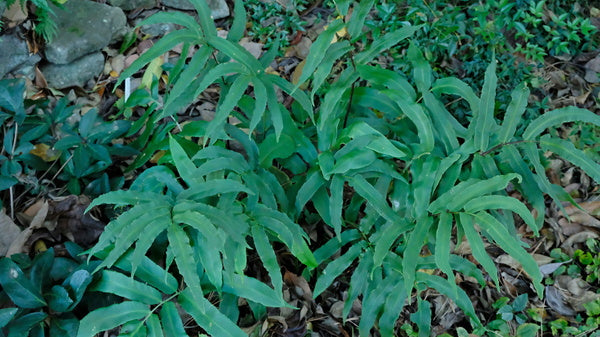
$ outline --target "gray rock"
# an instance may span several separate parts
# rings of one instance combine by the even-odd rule
[[[119,7],[122,9],[127,11],[139,8],[151,8],[155,6],[156,4],[156,0],[109,0],[109,3],[113,6]]]
[[[75,1],[67,1],[64,5],[64,10],[57,7],[52,8],[56,15],[57,31],[60,32],[54,40],[46,46],[45,54],[48,61],[55,64],[66,64],[85,55],[98,51],[105,47],[115,39],[121,36],[126,25],[126,18],[123,12],[120,8],[110,6],[86,0],[79,0]]]
[[[14,70],[20,66],[28,66],[35,65],[40,59],[40,55],[30,55],[25,41],[14,35],[4,35],[0,37],[0,78],[2,78],[8,73]]]
[[[1,17],[6,9],[6,2],[4,1],[0,1],[0,17]]]
[[[16,77],[25,77],[33,81],[35,78],[35,67],[37,63],[41,60],[41,56],[34,54],[27,61],[23,63],[13,70],[10,73]]]
[[[170,32],[176,30],[176,28],[175,24],[169,23],[156,23],[158,24],[145,25],[141,26],[140,29],[143,34],[153,36],[160,36],[165,35]]]
[[[206,0],[211,11],[212,19],[219,19],[224,18],[229,16],[229,9],[225,0]],[[162,4],[166,6],[171,7],[178,9],[185,10],[192,10],[195,8],[189,0],[161,0]]]
[[[61,89],[73,86],[78,86],[83,87],[85,83],[102,72],[104,68],[104,55],[100,52],[96,52],[82,57],[68,64],[49,64],[42,67],[41,70],[44,75],[49,86],[53,88]]]

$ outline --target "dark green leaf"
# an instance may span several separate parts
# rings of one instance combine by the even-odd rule
[[[104,270],[100,279],[90,290],[114,294],[131,300],[151,305],[153,304],[157,304],[163,299],[159,291],[143,283],[137,281],[130,277],[114,271]]]
[[[194,296],[189,288],[182,292],[178,299],[182,307],[193,317],[197,324],[213,336],[226,337],[247,337],[248,335],[244,332],[233,322],[224,315],[207,300],[203,297]]]
[[[0,261],[0,284],[5,292],[16,305],[22,308],[28,308],[32,309],[46,306],[47,304],[41,294],[40,289],[36,289],[25,275],[18,265],[8,258],[2,258]]]
[[[346,253],[329,263],[320,276],[317,280],[313,293],[313,298],[315,298],[330,286],[337,277],[348,268],[353,261],[357,258],[362,251],[363,245],[359,244],[355,244],[350,247]]]
[[[174,303],[170,301],[164,304],[161,309],[160,313],[160,317],[165,333],[170,337],[185,337],[189,336],[185,332],[182,320],[178,311]]]
[[[100,332],[112,329],[131,321],[142,319],[150,314],[150,308],[145,304],[131,301],[127,301],[95,310],[88,314],[81,320],[77,337],[94,337]]]

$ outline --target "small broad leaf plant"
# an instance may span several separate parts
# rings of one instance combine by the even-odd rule
[[[530,122],[521,136],[516,134],[530,93],[523,84],[517,87],[500,123],[495,117],[496,65],[493,61],[487,69],[483,89],[479,95],[457,78],[436,78],[417,45],[411,43],[405,52],[413,71],[406,75],[375,65],[374,59],[382,52],[406,40],[421,27],[405,26],[365,45],[356,45],[374,1],[340,1],[336,9],[343,18],[332,21],[315,41],[296,85],[264,71],[278,52],[274,46],[257,60],[237,44],[243,33],[246,19],[241,1],[236,1],[234,22],[226,39],[217,35],[204,0],[192,0],[200,17],[198,22],[183,13],[159,13],[142,23],[173,22],[185,27],[162,38],[122,75],[128,77],[180,42],[197,50],[189,60],[182,56],[169,72],[169,89],[163,102],[146,103],[146,121],[172,118],[210,86],[219,86],[221,94],[213,121],[193,121],[147,149],[167,151],[157,165],[142,172],[127,191],[110,192],[96,199],[90,207],[112,203],[124,211],[110,223],[90,254],[104,259],[99,268],[112,277],[103,280],[107,292],[118,294],[120,272],[103,269],[126,263],[130,281],[154,279],[139,290],[154,287],[152,298],[121,292],[128,301],[91,312],[82,322],[78,336],[84,337],[122,325],[122,330],[146,336],[185,334],[174,303],[178,303],[205,331],[214,336],[246,336],[237,325],[237,297],[264,307],[287,306],[282,296],[282,278],[273,243],[283,244],[306,269],[304,275],[314,282],[314,297],[321,295],[341,274],[351,275],[343,315],[346,319],[356,298],[363,300],[358,334],[365,337],[376,324],[381,336],[394,336],[399,315],[406,305],[416,304],[417,312],[410,317],[422,334],[429,335],[431,304],[420,294],[432,288],[456,302],[477,329],[482,325],[467,294],[456,284],[456,273],[473,277],[484,287],[483,271],[499,287],[498,270],[485,249],[486,242],[497,245],[521,263],[539,297],[543,295],[542,274],[515,230],[515,214],[537,235],[543,223],[545,194],[560,206],[563,200],[574,202],[545,176],[544,153],[553,153],[582,168],[594,180],[600,183],[600,166],[567,141],[551,136],[544,131],[564,123],[579,121],[600,125],[600,116],[574,106],[551,111]],[[471,119],[463,126],[444,106],[444,99],[456,96],[466,102]],[[166,241],[165,269],[149,270],[146,252],[159,241]],[[300,224],[316,219],[333,234],[321,243],[310,241]],[[247,273],[247,253],[255,250],[270,280],[260,280]],[[466,239],[479,266],[454,251]],[[292,98],[286,106],[277,100],[276,87]],[[216,292],[222,301],[219,309],[204,297]],[[523,202],[507,194],[508,185],[521,194]],[[233,151],[227,147],[234,139],[244,150]],[[242,121],[235,125],[227,123],[231,115]],[[310,80],[307,90],[301,85]]]

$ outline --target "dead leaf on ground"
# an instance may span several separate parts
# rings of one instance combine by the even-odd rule
[[[18,237],[21,232],[21,230],[12,220],[9,216],[5,214],[5,207],[0,212],[0,233],[3,233],[0,236],[0,256],[9,256],[5,253],[7,253],[12,243]]]
[[[600,201],[593,201],[589,202],[583,202],[579,204],[582,210],[572,205],[565,206],[565,211],[572,221],[580,224],[585,226],[592,227],[600,228],[600,220],[594,217],[600,215]]]
[[[5,10],[3,17],[7,19],[8,23],[8,28],[11,28],[17,26],[28,18],[27,7],[21,7],[21,1],[15,1],[10,7]]]
[[[23,223],[28,223],[28,227],[24,230],[20,232],[18,236],[12,242],[6,254],[8,256],[19,253],[28,252],[31,244],[30,239],[35,230],[39,229],[45,226],[49,207],[47,201],[39,200],[20,216],[18,216]],[[52,225],[48,223],[48,230],[53,230]]]
[[[307,281],[301,276],[299,276],[289,271],[286,271],[283,278],[285,283],[289,286],[302,298],[308,302],[312,302],[313,300],[312,298],[313,294],[311,289]]]

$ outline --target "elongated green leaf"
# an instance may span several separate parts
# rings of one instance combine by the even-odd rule
[[[370,331],[383,308],[385,301],[391,290],[397,283],[404,284],[401,279],[401,275],[397,273],[392,274],[382,280],[381,272],[377,272],[372,280],[369,284],[367,289],[363,295],[363,306],[359,326],[359,332],[360,336],[368,336]]]
[[[183,229],[177,224],[172,223],[168,228],[167,235],[169,242],[169,246],[173,252],[177,266],[183,277],[184,281],[189,287],[190,291],[194,294],[195,297],[203,297],[199,276],[196,271],[197,262],[195,261],[193,248],[191,247],[189,238]]]
[[[146,227],[144,234],[139,237],[137,241],[133,252],[130,258],[132,269],[130,270],[132,275],[136,275],[137,268],[142,262],[146,254],[156,239],[167,227],[171,221],[170,216],[170,208],[156,208],[153,213],[156,214],[156,218],[166,221],[160,225]]]
[[[474,227],[473,217],[465,213],[459,213],[458,219],[456,218],[457,222],[463,230],[464,233],[469,243],[473,257],[479,262],[494,282],[497,288],[499,288],[498,272],[494,262],[485,250],[484,244],[479,232]]]
[[[205,71],[206,64],[213,51],[212,49],[205,46],[203,46],[195,53],[187,65],[187,66],[175,83],[170,91],[163,108],[162,116],[172,116],[178,112],[177,110],[181,107],[190,104],[195,98],[195,96],[190,95],[182,97],[184,93],[189,91],[189,84],[203,71]],[[174,110],[173,106],[177,107]]]
[[[196,97],[199,95],[218,79],[223,77],[224,78],[231,74],[235,74],[244,73],[245,71],[244,67],[240,64],[236,62],[228,62],[217,65],[207,72],[205,76],[195,85],[195,89],[194,93],[191,97]],[[166,116],[166,114],[163,110],[163,114],[159,115],[161,118]]]
[[[407,157],[410,150],[407,148],[399,148],[378,131],[364,122],[358,122],[348,127],[348,136],[354,139],[363,136],[371,135],[374,136],[367,146],[370,149],[381,154],[396,158],[402,158]]]
[[[134,301],[150,305],[159,303],[162,299],[161,293],[157,290],[128,276],[118,272],[108,270],[104,270],[100,279],[93,287],[91,290],[114,294]]]
[[[431,117],[434,127],[437,132],[436,135],[444,145],[448,155],[459,147],[458,136],[463,136],[467,132],[448,111],[445,107],[434,95],[429,92],[424,92],[423,95],[424,102]]]
[[[290,307],[283,299],[281,294],[254,278],[239,274],[231,273],[224,273],[224,280],[223,291],[227,292],[263,305],[269,307]]]
[[[222,288],[223,280],[222,276],[223,272],[223,264],[221,258],[221,252],[225,251],[225,244],[226,236],[222,230],[215,230],[211,233],[204,233],[197,235],[196,240],[197,240],[195,250],[202,265],[207,275],[210,282],[219,290]],[[188,222],[193,224],[193,221]]]
[[[230,57],[232,59],[244,65],[249,72],[255,74],[263,70],[262,64],[248,51],[238,44],[225,39],[221,38],[217,36],[212,37],[207,39],[208,44],[212,46],[216,49]]]
[[[479,110],[474,114],[474,118],[471,124],[473,128],[475,144],[482,152],[488,149],[489,142],[491,133],[497,125],[494,120],[494,112],[496,92],[497,83],[496,68],[496,60],[494,59],[486,69],[484,82],[480,102]]]
[[[234,0],[233,21],[227,36],[228,41],[237,42],[244,36],[244,32],[246,27],[247,18],[246,16],[246,12],[244,8],[244,2],[241,0]]]
[[[221,104],[217,107],[214,118],[208,125],[206,131],[206,137],[214,137],[222,131],[223,126],[227,121],[228,118],[247,88],[252,78],[251,76],[243,75],[237,77],[227,92],[226,96],[221,102]]]
[[[234,323],[223,314],[207,300],[203,297],[194,296],[189,289],[185,289],[181,294],[178,299],[181,306],[193,317],[197,324],[205,330],[209,334],[213,336],[226,337],[247,337],[249,336]]]
[[[545,208],[543,192],[536,182],[534,175],[528,165],[524,160],[524,156],[513,146],[504,146],[500,152],[499,159],[507,163],[511,171],[519,174],[523,177],[523,181],[516,187],[520,189],[522,194],[533,208],[537,210],[536,224],[539,229],[543,225],[545,213]],[[538,148],[535,145],[534,148]]]
[[[391,222],[387,222],[387,223],[380,227],[376,233],[371,236],[372,242],[374,245],[373,258],[373,263],[375,267],[381,266],[385,257],[389,253],[391,248],[393,244],[398,238],[402,233],[403,227],[395,223]]]
[[[513,91],[511,95],[511,102],[507,108],[502,125],[498,134],[498,143],[501,144],[510,141],[514,135],[517,127],[521,121],[521,117],[525,111],[530,91],[524,83],[520,83]]]
[[[255,99],[255,105],[249,126],[249,134],[250,136],[262,118],[264,114],[266,108],[267,100],[267,91],[265,86],[262,81],[259,80],[254,78],[253,83]]]
[[[377,158],[374,152],[363,149],[365,148],[359,149],[357,148],[336,159],[336,163],[330,173],[333,174],[345,174],[349,171],[367,167],[373,163]]]
[[[419,218],[425,214],[431,199],[435,182],[432,176],[435,172],[439,172],[439,168],[441,161],[437,156],[426,156],[425,157],[421,157],[414,161],[413,165],[411,165],[412,186],[414,203],[412,213],[414,218]]]
[[[532,140],[543,132],[547,128],[570,122],[579,121],[590,123],[600,127],[600,116],[588,110],[572,106],[556,109],[545,113],[539,117],[531,121],[529,125],[523,133],[523,138],[527,140]]]
[[[572,143],[565,140],[555,138],[545,135],[540,138],[540,145],[544,151],[550,151],[578,166],[588,175],[598,183],[600,183],[600,165],[582,151],[576,148]]]
[[[207,38],[217,36],[217,33],[211,13],[211,10],[206,0],[190,0],[196,11],[198,15],[198,20],[200,24],[202,31]]]
[[[386,69],[369,65],[358,65],[357,68],[362,78],[376,85],[382,85],[392,90],[398,91],[402,97],[407,97],[410,102],[416,100],[416,93],[414,89],[404,77],[398,73],[391,70]]]
[[[143,20],[135,26],[140,27],[146,25],[160,24],[163,23],[176,24],[187,28],[197,33],[199,42],[201,41],[202,37],[201,28],[197,21],[191,16],[183,12],[170,12],[160,11],[155,14]]]
[[[154,314],[153,314],[148,317],[148,318],[146,322],[146,325],[148,329],[148,337],[164,337],[164,336],[161,324],[158,315]]]
[[[242,193],[254,194],[254,192],[250,190],[243,184],[232,179],[213,179],[202,183],[193,185],[192,188],[186,190],[178,195],[178,200],[183,200],[187,199],[194,200],[200,200],[207,197],[219,194],[232,193]]]
[[[188,186],[192,186],[199,183],[203,182],[203,179],[198,179],[197,175],[194,174],[196,167],[179,143],[174,139],[171,135],[169,138],[169,144],[172,157],[174,163],[176,167],[179,174],[188,185]]]
[[[520,262],[525,272],[527,272],[532,279],[538,296],[542,296],[544,287],[541,282],[543,277],[536,262],[530,254],[526,250],[521,247],[519,240],[512,236],[508,231],[505,226],[487,212],[478,212],[473,215],[482,229],[486,231],[500,247],[519,262]]]
[[[128,301],[116,304],[95,310],[85,316],[80,322],[77,337],[93,337],[103,331],[109,330],[134,320],[138,320],[143,318],[150,314],[149,306],[140,302]]]
[[[489,196],[484,196],[474,199],[464,206],[465,212],[474,213],[484,210],[495,209],[506,209],[518,214],[533,231],[538,235],[538,228],[531,212],[523,203],[514,198],[506,196],[496,195],[487,195]]]
[[[413,35],[417,30],[421,29],[422,26],[406,26],[399,29],[393,31],[386,34],[382,37],[373,42],[368,48],[361,52],[356,55],[355,60],[355,64],[366,64],[371,61],[376,57],[381,54],[381,52],[386,50],[392,47],[397,44],[401,41]]]
[[[532,174],[530,168],[519,158],[514,158],[514,156],[520,153],[517,151],[509,151],[519,169],[526,169],[527,175],[531,174],[530,177],[538,186],[539,190],[549,195],[564,215],[568,218],[567,212],[561,202],[568,199],[561,198],[561,192],[565,191],[559,186],[551,184],[546,174],[545,168],[542,163],[540,158],[541,154],[536,144],[528,143],[522,143],[518,145],[523,149],[526,156],[530,163],[533,164],[534,168],[536,174]],[[539,209],[543,210],[546,208],[541,208]],[[538,223],[542,223],[541,219]],[[568,195],[565,192],[564,195]]]
[[[357,175],[347,180],[348,182],[356,191],[359,194],[366,200],[369,205],[373,207],[375,211],[387,220],[395,223],[400,227],[399,231],[404,232],[410,229],[411,226],[401,217],[391,209],[384,198],[365,178],[360,175]]]
[[[341,176],[336,175],[331,179],[330,190],[331,195],[329,203],[331,220],[331,224],[337,237],[340,239],[341,232],[343,223],[342,210],[343,204],[343,200],[344,180]]]
[[[328,26],[326,30],[322,32],[312,44],[309,51],[308,57],[306,58],[306,62],[302,70],[302,73],[296,84],[296,89],[307,80],[313,73],[319,64],[321,63],[325,56],[327,51],[331,44],[336,32],[342,28],[343,24],[343,20],[336,20]]]
[[[358,244],[353,244],[348,250],[348,251],[328,264],[326,268],[323,271],[323,272],[317,280],[313,293],[313,298],[315,298],[323,292],[326,288],[330,286],[337,277],[347,269],[350,265],[359,255],[362,251],[364,245]]]
[[[522,177],[514,172],[509,174],[496,176],[485,180],[473,179],[460,183],[439,197],[429,206],[428,210],[433,213],[437,213],[444,209],[452,211],[456,211],[460,209],[470,201],[493,192],[505,189],[510,181],[516,179],[520,182]]]
[[[169,301],[164,304],[161,309],[160,314],[160,319],[162,323],[165,333],[170,337],[187,337],[188,335],[185,331],[180,315],[174,303]]]
[[[350,229],[342,232],[341,236],[341,240],[337,238],[332,238],[325,244],[319,248],[314,252],[314,256],[318,265],[322,264],[326,259],[328,259],[335,253],[344,245],[351,241],[356,240],[361,237],[359,232],[355,229]]]
[[[440,215],[438,222],[438,227],[436,232],[435,253],[434,255],[436,263],[440,270],[446,274],[449,284],[455,293],[458,291],[456,284],[454,272],[450,264],[450,254],[451,256],[450,246],[452,239],[452,225],[453,218],[450,213],[442,212]]]
[[[353,10],[352,15],[348,23],[347,27],[348,33],[353,40],[357,39],[362,31],[366,17],[369,13],[375,2],[375,0],[365,0],[357,3]]]
[[[433,218],[428,216],[423,216],[417,220],[415,227],[408,240],[404,254],[404,257],[402,263],[403,271],[403,275],[405,282],[405,287],[407,294],[411,293],[414,286],[415,278],[415,273],[417,269],[417,262],[423,246],[424,246],[426,237],[433,222]]]
[[[476,95],[471,87],[464,82],[456,78],[452,77],[447,77],[436,80],[433,86],[432,91],[435,93],[439,93],[450,94],[459,96],[464,99],[468,102],[475,116],[479,108],[480,104],[480,99]]]
[[[7,295],[18,307],[31,309],[43,307],[47,305],[39,289],[33,286],[28,278],[24,274],[20,267],[9,258],[2,258],[0,261],[0,284]]]
[[[86,212],[87,212],[94,207],[103,204],[113,204],[119,206],[127,206],[131,205],[133,206],[138,205],[142,203],[147,203],[161,201],[169,201],[164,195],[157,193],[151,193],[147,192],[141,193],[138,191],[121,191],[112,191],[102,195],[93,200],[91,204],[87,207]]]
[[[252,234],[255,247],[264,266],[268,273],[275,291],[281,296],[282,293],[283,283],[279,265],[274,251],[270,243],[266,234],[262,228],[258,226],[252,226]]]
[[[415,80],[418,90],[423,93],[427,92],[430,88],[433,80],[433,76],[432,69],[428,62],[424,58],[422,53],[416,45],[415,43],[411,43],[407,52],[407,55],[413,67],[413,76]]]
[[[284,111],[287,112],[287,109],[280,107],[274,87],[267,82],[265,82],[267,93],[267,103],[270,114],[272,124],[275,131],[276,140],[279,141],[284,126],[283,121],[283,117],[282,115]]]
[[[303,91],[299,90],[295,90],[295,87],[291,83],[279,76],[272,74],[267,73],[263,73],[261,77],[267,87],[274,85],[278,86],[282,90],[286,93],[294,98],[302,107],[308,114],[311,120],[314,124],[314,114],[311,102],[307,94]]]
[[[334,64],[339,61],[342,57],[353,49],[349,41],[345,40],[334,44],[330,46],[320,64],[313,73],[312,87],[310,96],[312,100],[314,100],[314,96],[330,74]]]
[[[447,296],[455,302],[458,307],[462,309],[469,318],[478,325],[481,326],[481,323],[475,312],[470,297],[461,289],[457,287],[458,293],[455,293],[454,288],[444,279],[438,276],[420,272],[417,272],[417,281],[421,282]]]
[[[405,290],[405,286],[403,282],[397,282],[390,290],[389,294],[386,299],[383,307],[383,311],[379,319],[379,331],[382,337],[391,337],[395,336],[394,331],[395,326],[401,312],[405,304],[407,296]]]
[[[169,216],[164,217],[165,212],[160,212],[158,207],[153,211],[148,211],[122,228],[122,230],[115,241],[115,245],[108,255],[97,268],[97,270],[104,267],[111,267],[132,245],[137,239],[141,237],[148,226],[158,226],[166,229],[172,221]],[[171,208],[168,206],[163,206],[160,208]],[[136,206],[139,208],[146,208],[142,206]]]
[[[150,259],[148,257],[144,256],[137,268],[135,276],[141,280],[158,289],[162,292],[169,295],[173,293],[177,290],[178,286],[177,280],[173,276]],[[131,257],[132,253],[128,252],[119,259],[115,264],[115,266],[125,271],[131,272],[133,269],[131,261],[132,261]],[[103,258],[103,256],[99,256],[99,258]]]
[[[374,268],[373,265],[373,255],[372,250],[367,250],[361,255],[359,255],[359,261],[357,266],[352,275],[348,292],[348,296],[344,304],[342,316],[345,321],[352,308],[352,305],[359,295],[363,293],[367,288],[367,286],[371,280]]]
[[[304,239],[308,239],[306,234],[299,225],[295,223],[284,214],[260,205],[254,212],[258,223],[276,233],[281,240],[289,247],[293,255],[297,257],[300,261],[308,267],[313,268],[317,266],[317,263],[310,249]]]
[[[159,56],[172,49],[176,45],[183,42],[189,42],[191,43],[198,42],[198,37],[197,33],[186,29],[173,31],[157,41],[152,47],[145,52],[137,59],[124,71],[121,74],[115,88],[119,86],[125,78],[130,77],[137,72],[143,67]]]
[[[417,129],[421,147],[420,150],[423,153],[427,153],[433,150],[435,140],[433,130],[433,125],[430,118],[425,112],[421,105],[409,101],[398,95],[394,95],[394,99],[402,111],[415,125]]]

